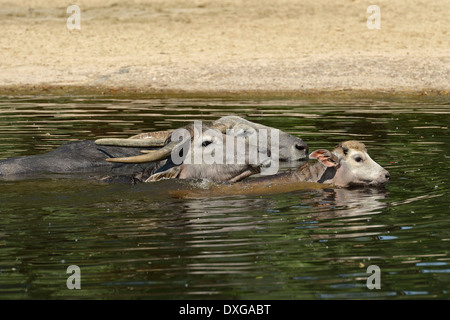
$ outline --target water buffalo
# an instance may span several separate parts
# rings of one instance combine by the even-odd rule
[[[308,147],[301,139],[282,132],[277,129],[259,125],[238,117],[222,117],[200,131],[203,132],[212,129],[216,130],[215,138],[222,136],[224,140],[238,138],[244,138],[245,147],[242,151],[237,148],[236,153],[251,150],[255,140],[251,138],[262,128],[277,133],[277,145],[271,140],[272,134],[268,134],[267,145],[263,146],[259,143],[256,147],[257,161],[249,162],[249,155],[244,153],[235,157],[245,160],[238,163],[190,163],[174,163],[172,157],[181,141],[172,141],[173,131],[140,134],[129,139],[101,139],[94,141],[82,141],[67,144],[45,154],[7,159],[0,162],[0,177],[12,178],[47,173],[64,173],[93,172],[97,175],[119,176],[130,175],[137,181],[152,181],[164,178],[208,178],[214,181],[225,181],[236,182],[252,174],[260,172],[261,168],[270,167],[275,158],[279,160],[298,160],[306,157]],[[219,143],[213,139],[210,134],[202,134],[197,145],[193,144],[183,149],[185,157],[189,155],[202,154],[207,149],[216,151],[220,149]],[[278,150],[272,160],[267,160],[267,154],[274,149]],[[195,132],[187,125],[185,129],[191,133],[190,139],[196,138]],[[224,150],[223,155],[230,155],[229,150]],[[142,150],[144,148],[151,150]]]
[[[312,152],[309,156],[310,159],[317,159],[317,162],[308,162],[295,170],[271,176],[252,179],[251,183],[255,183],[260,184],[264,182],[268,182],[272,184],[280,184],[292,182],[314,182],[342,187],[361,186],[380,186],[384,185],[388,182],[390,177],[389,172],[373,160],[369,155],[364,144],[360,142],[351,140],[340,143],[332,152],[323,148]]]
[[[217,182],[237,182],[247,177],[261,172],[275,163],[265,152],[260,152],[257,146],[252,146],[246,138],[222,133],[227,129],[217,130],[218,126],[213,129],[204,126],[200,123],[194,123],[194,125],[175,130],[171,135],[171,142],[159,150],[147,152],[143,155],[125,158],[111,158],[106,160],[113,162],[139,162],[156,161],[163,157],[168,157],[166,164],[148,178],[145,182],[156,181],[165,178],[176,178],[183,179],[194,178],[201,179],[205,178]],[[238,147],[239,139],[243,145]],[[252,149],[254,158],[252,160]]]
[[[237,116],[224,116],[212,123],[209,127],[217,130],[228,135],[246,139],[245,140],[246,145],[252,145],[256,147],[259,152],[265,152],[269,154],[273,161],[291,161],[302,160],[306,158],[308,153],[308,146],[302,139],[291,135],[277,129],[249,121]],[[96,144],[100,145],[136,147],[138,146],[145,147],[160,145],[161,146],[171,143],[170,145],[161,149],[160,153],[170,152],[178,142],[171,141],[172,130],[154,133],[146,133],[134,136],[127,139],[108,138],[96,140]],[[149,156],[141,156],[128,159],[108,160],[111,161],[129,163],[147,162],[148,160],[153,161],[155,157]],[[260,139],[263,132],[266,136],[262,145]],[[272,141],[272,136],[276,136],[276,141]],[[276,150],[276,154],[272,154],[271,150]],[[157,155],[153,151],[152,154]]]
[[[244,137],[250,141],[256,141],[261,132],[267,131],[267,147],[269,151],[271,150],[273,145],[276,144],[277,154],[272,154],[270,155],[273,161],[292,161],[306,159],[308,152],[308,146],[303,140],[299,138],[274,128],[266,126],[246,120],[237,116],[225,116],[213,122],[214,125],[218,126],[222,125],[231,130],[228,131],[227,134],[232,134],[240,137]],[[272,131],[276,131],[278,137],[278,141],[272,141]],[[261,152],[266,151],[260,149]]]
[[[256,177],[244,180],[234,184],[223,185],[217,185],[211,184],[207,189],[203,188],[196,190],[178,190],[171,194],[176,197],[189,198],[203,196],[209,197],[236,194],[256,194],[254,195],[281,193],[289,192],[301,189],[323,189],[331,186],[342,187],[349,187],[384,186],[389,180],[390,176],[388,172],[371,158],[368,153],[364,144],[357,141],[348,141],[340,143],[332,152],[324,149],[320,149],[313,152],[309,155],[309,159],[317,159],[317,162],[308,162],[293,170],[269,176],[261,177]]]

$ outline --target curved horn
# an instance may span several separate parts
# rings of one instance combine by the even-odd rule
[[[245,123],[247,120],[237,116],[224,116],[218,119],[213,122],[213,126],[222,125],[227,127],[228,129],[233,127],[238,123]]]
[[[167,144],[168,139],[173,131],[174,130],[169,130],[165,131],[160,131],[145,133],[138,134],[133,136],[129,138],[108,138],[98,139],[94,142],[98,145],[116,146],[131,147],[152,147],[163,146]]]
[[[95,140],[95,144],[99,145],[110,146],[134,147],[152,147],[163,146],[166,144],[165,140],[159,139],[161,140],[153,139],[134,139],[114,138],[102,138],[104,139],[99,139]]]
[[[141,133],[137,135],[135,135],[129,138],[130,139],[147,139],[158,140],[162,140],[166,141],[171,135],[174,130],[172,129],[170,130],[162,131],[158,131],[145,133]]]
[[[130,157],[116,158],[109,158],[105,160],[109,162],[132,163],[141,163],[157,161],[165,159],[170,156],[172,151],[180,142],[174,141],[168,144],[162,148],[142,155]]]
[[[210,129],[215,129],[220,131],[220,132],[225,134],[227,129],[228,129],[232,126],[220,123],[216,123],[209,126]]]

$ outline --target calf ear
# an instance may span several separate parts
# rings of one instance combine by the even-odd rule
[[[331,152],[322,148],[311,153],[309,156],[310,159],[316,159],[326,166],[329,167],[334,167],[338,165],[339,161],[337,156]]]

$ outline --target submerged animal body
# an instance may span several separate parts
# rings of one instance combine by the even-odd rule
[[[97,146],[94,141],[79,141],[66,144],[56,149],[44,154],[10,158],[0,162],[0,177],[9,178],[32,176],[53,173],[59,174],[93,172],[100,174],[129,174],[149,168],[152,170],[156,167],[155,163],[141,164],[132,164],[126,165],[106,162],[105,157],[126,157],[139,155],[141,148],[134,148],[107,146]]]

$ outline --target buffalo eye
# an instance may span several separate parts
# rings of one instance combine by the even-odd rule
[[[202,147],[205,147],[212,143],[212,141],[209,141],[207,140],[202,142]]]

